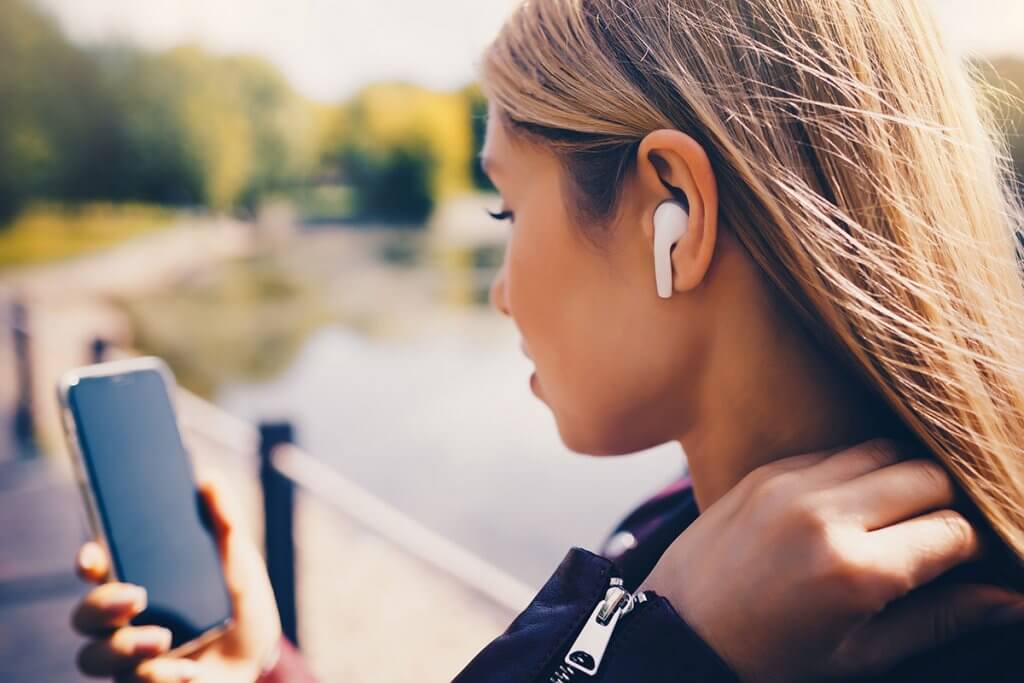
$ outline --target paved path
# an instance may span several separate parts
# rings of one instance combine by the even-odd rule
[[[396,683],[450,680],[474,654],[507,626],[514,612],[500,606],[315,497],[299,493],[296,528],[300,635],[309,662],[324,683]],[[57,458],[0,463],[0,680],[4,683],[78,683],[88,680],[76,673],[73,660],[82,642],[67,625],[72,607],[88,588],[69,569],[77,548],[88,536],[77,492]],[[250,532],[258,528],[258,492],[250,467],[242,460],[194,437],[186,426],[186,438],[192,449],[204,452],[196,459],[201,467],[219,470],[251,517]]]
[[[75,577],[71,569],[75,551],[86,536],[81,509],[73,486],[48,460],[36,460],[0,464],[0,617],[0,681],[7,683],[57,683],[85,681],[75,670],[74,657],[82,642],[72,631],[68,623],[71,608],[87,588]]]
[[[100,298],[158,290],[213,265],[249,253],[252,247],[251,228],[248,224],[230,219],[199,218],[184,220],[176,225],[131,239],[108,249],[88,253],[69,260],[5,270],[0,276],[0,283],[22,292],[30,299],[80,299]]]

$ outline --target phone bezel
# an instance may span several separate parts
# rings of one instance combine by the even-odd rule
[[[120,580],[113,562],[113,557],[80,445],[77,426],[70,406],[69,395],[70,389],[84,378],[116,376],[141,371],[157,371],[163,379],[163,383],[176,424],[178,424],[175,395],[177,386],[173,373],[164,361],[157,357],[146,356],[105,362],[81,367],[65,372],[58,382],[58,399],[62,416],[61,420],[75,475],[93,538],[103,547],[111,560],[107,582]],[[164,656],[184,656],[214,641],[232,627],[234,619],[230,614],[225,620],[207,630],[195,638],[182,644],[168,652]],[[191,480],[195,486],[195,478],[191,457],[186,457]],[[229,590],[228,598],[231,602]]]

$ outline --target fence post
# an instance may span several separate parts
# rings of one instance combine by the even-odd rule
[[[90,345],[90,361],[95,364],[101,363],[106,360],[107,352],[109,347],[109,343],[104,337],[95,337]]]
[[[279,445],[295,442],[291,422],[260,423],[260,478],[263,496],[264,510],[265,551],[268,572],[280,615],[283,634],[298,647],[296,599],[294,535],[294,483],[275,468],[272,459],[273,450]]]
[[[11,303],[10,311],[11,329],[13,336],[13,348],[15,357],[17,397],[13,421],[13,428],[16,441],[24,453],[34,451],[33,389],[32,383],[31,356],[28,325],[29,325],[27,308],[22,301],[16,300]]]

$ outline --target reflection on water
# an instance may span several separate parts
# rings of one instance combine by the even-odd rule
[[[626,458],[596,458],[572,454],[560,443],[551,413],[529,391],[530,362],[520,354],[514,329],[496,316],[469,311],[457,314],[432,332],[392,339],[370,337],[336,325],[313,334],[289,370],[273,381],[229,384],[221,388],[217,401],[231,412],[254,420],[286,418],[294,420],[302,446],[395,506],[532,585],[544,581],[571,545],[597,548],[611,527],[635,504],[682,472],[682,458],[677,446],[667,446]]]

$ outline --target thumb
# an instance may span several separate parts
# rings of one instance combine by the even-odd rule
[[[76,558],[75,567],[76,571],[80,577],[89,582],[98,584],[103,582],[108,578],[110,570],[110,559],[105,548],[95,541],[88,541],[81,547]]]
[[[858,670],[881,670],[913,655],[933,649],[974,631],[1024,621],[1024,595],[997,586],[981,584],[949,584],[919,590],[892,604],[865,625],[852,642],[847,644],[851,648],[844,659],[852,663],[856,662]]]
[[[258,553],[244,531],[242,514],[234,499],[227,493],[227,488],[219,478],[205,471],[198,477],[197,486],[203,503],[209,516],[220,550],[226,579],[232,592],[249,584],[252,564],[258,561]]]
[[[234,502],[226,492],[226,488],[220,479],[209,472],[203,472],[197,476],[197,486],[201,499],[210,518],[216,538],[223,546],[241,522],[242,516]]]
[[[265,605],[257,604],[259,596],[268,595],[272,605],[273,596],[262,557],[244,527],[242,511],[227,491],[227,487],[216,477],[209,473],[202,473],[198,479],[198,489],[207,508],[220,547],[225,576],[239,622],[251,621],[250,613],[254,611],[260,619],[269,610]]]

